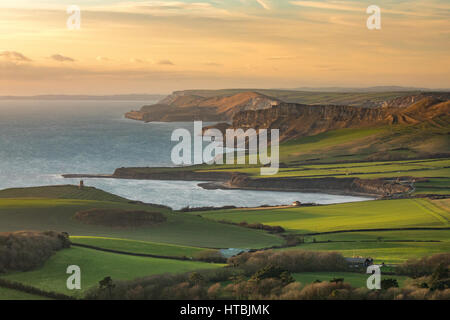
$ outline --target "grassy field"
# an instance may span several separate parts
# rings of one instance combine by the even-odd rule
[[[230,225],[225,225],[196,216],[173,213],[165,209],[155,208],[145,205],[120,202],[86,200],[66,199],[39,199],[19,198],[17,199],[0,199],[0,231],[32,230],[41,231],[49,230],[64,231],[73,236],[85,236],[104,237],[137,240],[197,247],[222,248],[236,247],[241,248],[258,248],[270,246],[282,243],[282,239],[278,237],[259,230],[250,230]],[[87,210],[93,208],[117,208],[131,210],[163,211],[167,218],[166,222],[157,226],[132,229],[128,228],[124,229],[82,224],[72,218],[75,213],[82,210]]]
[[[36,295],[29,294],[21,291],[0,287],[0,300],[51,300],[51,299],[44,297]]]
[[[338,252],[347,257],[373,257],[376,263],[399,264],[411,259],[418,258],[439,253],[446,253],[450,252],[450,241],[441,240],[441,242],[341,242],[319,243],[311,243],[303,244],[283,250],[298,249],[316,251],[323,251]]]
[[[285,102],[308,104],[333,104],[356,105],[360,105],[368,101],[381,102],[399,97],[418,93],[413,91],[407,92],[408,91],[367,92],[325,92],[306,90],[266,89],[232,89],[210,90],[185,90],[186,94],[197,95],[207,97],[233,95],[238,93],[251,91],[260,93],[272,97],[277,98]]]
[[[72,185],[61,185],[59,186],[48,186],[24,188],[13,188],[0,190],[0,198],[37,198],[60,199],[68,199],[91,200],[101,201],[122,202],[128,202],[129,200],[93,187],[84,187],[80,190],[78,186]]]
[[[337,164],[333,164],[295,165],[288,168],[280,168],[276,175],[268,176],[260,176],[260,167],[247,167],[230,166],[221,168],[198,170],[209,172],[225,172],[229,171],[245,173],[251,177],[265,179],[286,177],[293,178],[323,178],[327,177],[344,178],[356,177],[365,179],[384,178],[394,178],[408,176],[420,178],[432,178],[427,181],[419,181],[417,184],[418,190],[422,193],[430,189],[437,189],[448,192],[448,187],[450,183],[448,177],[450,174],[450,159],[429,159],[425,160],[388,161],[382,162],[361,162]]]
[[[433,227],[449,227],[450,213],[430,200],[426,199],[402,199],[395,200],[366,201],[362,202],[310,207],[298,207],[274,209],[270,208],[256,209],[238,209],[201,212],[202,217],[217,220],[225,220],[235,222],[262,223],[275,226],[280,226],[288,230],[301,233],[324,232],[343,230],[388,228]]]
[[[362,287],[366,288],[367,284],[367,280],[369,275],[360,273],[340,272],[306,272],[304,273],[297,273],[293,274],[294,279],[299,282],[303,284],[307,284],[312,283],[317,280],[324,281],[329,281],[336,278],[343,278],[345,282],[350,283],[354,287]],[[383,276],[383,274],[381,279],[386,278],[392,278],[397,280],[401,288],[408,278],[403,276],[391,276],[389,275]]]
[[[172,273],[184,273],[192,270],[207,269],[222,267],[222,265],[197,262],[150,258],[125,255],[103,252],[90,249],[72,247],[74,248],[65,249],[58,252],[48,260],[42,268],[33,271],[13,273],[0,276],[6,279],[23,283],[48,291],[52,291],[72,295],[81,295],[87,291],[90,287],[98,285],[98,281],[102,280],[104,277],[109,276],[114,280],[127,280],[155,274]],[[81,270],[81,290],[69,291],[66,286],[66,281],[69,275],[65,273],[68,265],[78,265]]]
[[[149,242],[124,239],[94,237],[72,236],[70,239],[72,243],[79,244],[89,245],[101,248],[139,254],[148,254],[173,257],[194,257],[201,252],[205,251],[205,249],[185,246]]]
[[[302,234],[364,229],[411,228],[429,227],[436,228],[449,228],[450,211],[448,207],[450,200],[403,199],[401,200],[384,200],[311,207],[237,209],[202,212],[202,216],[211,219],[237,222],[260,223],[276,226],[281,226],[291,234]],[[316,251],[335,251],[340,252],[347,257],[358,256],[373,257],[377,262],[394,263],[401,263],[412,258],[417,258],[437,253],[450,252],[450,230],[423,230],[356,232],[337,233],[313,235],[304,237],[305,242],[293,248]]]

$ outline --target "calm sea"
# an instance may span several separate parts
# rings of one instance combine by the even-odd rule
[[[63,179],[61,173],[96,173],[111,174],[117,167],[136,166],[173,166],[170,157],[171,150],[175,143],[170,141],[171,134],[174,129],[182,127],[193,130],[193,123],[145,123],[124,119],[123,114],[132,109],[136,109],[152,101],[76,101],[0,100],[0,189],[15,187],[67,184],[77,184],[79,180]],[[287,204],[297,200],[302,202],[333,203],[367,200],[368,198],[304,193],[231,190],[205,190],[197,186],[198,182],[95,179],[85,179],[85,184],[99,188],[130,199],[167,205],[177,209],[187,206],[220,206],[225,205],[248,206]]]

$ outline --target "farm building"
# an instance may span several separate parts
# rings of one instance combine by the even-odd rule
[[[347,262],[349,267],[354,268],[368,267],[369,266],[373,264],[373,259],[369,257],[369,258],[358,257],[355,257],[351,258],[345,258]]]

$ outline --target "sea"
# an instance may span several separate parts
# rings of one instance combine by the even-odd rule
[[[125,119],[123,115],[127,111],[139,109],[142,105],[155,103],[152,101],[58,100],[28,100],[0,100],[0,189],[19,187],[71,184],[78,184],[80,179],[65,179],[60,175],[70,173],[101,174],[112,174],[117,167],[169,167],[174,166],[171,160],[171,150],[178,142],[171,142],[172,131],[179,128],[185,128],[193,132],[193,122],[162,123],[158,122],[146,123]],[[95,187],[129,199],[165,205],[178,209],[188,206],[193,207],[233,205],[243,207],[290,204],[294,201],[328,204],[369,200],[371,198],[314,193],[235,190],[206,190],[198,186],[201,181],[176,181],[103,179],[84,179],[85,185]]]

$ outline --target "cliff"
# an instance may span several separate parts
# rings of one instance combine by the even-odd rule
[[[382,125],[392,125],[396,124],[413,125],[426,122],[435,126],[444,127],[448,126],[450,118],[450,100],[444,101],[434,96],[423,96],[418,99],[409,97],[403,98],[410,103],[403,102],[400,107],[395,107],[395,102],[388,102],[382,107],[370,108],[334,105],[307,105],[282,103],[269,109],[259,110],[251,110],[238,112],[233,118],[231,128],[280,129],[280,137],[281,141],[304,136],[309,136],[332,130],[347,128],[372,127]]]
[[[154,105],[144,106],[138,111],[132,111],[125,114],[125,117],[130,119],[148,122],[153,121],[161,121],[165,122],[178,121],[191,121],[195,120],[208,121],[230,121],[237,112],[249,110],[260,110],[269,108],[282,102],[281,101],[255,92],[243,92],[227,96],[205,97],[187,94],[186,92],[176,92]]]

